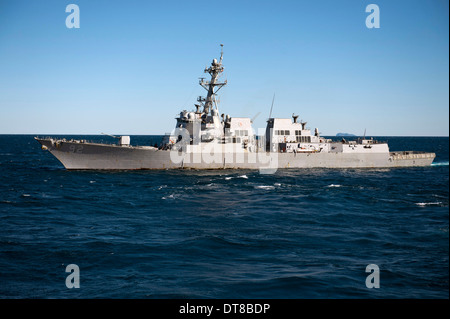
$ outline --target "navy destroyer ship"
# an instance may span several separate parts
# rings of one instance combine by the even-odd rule
[[[209,67],[205,68],[204,72],[210,75],[210,81],[200,78],[199,83],[207,92],[206,97],[199,96],[192,111],[182,110],[177,117],[174,131],[164,136],[159,146],[134,146],[130,144],[130,136],[119,136],[117,144],[96,143],[82,140],[35,137],[43,149],[48,151],[56,157],[67,170],[122,170],[157,169],[258,169],[262,172],[270,173],[280,168],[375,168],[421,166],[430,166],[435,157],[435,153],[412,151],[390,152],[388,144],[372,139],[361,138],[351,141],[344,139],[336,141],[322,137],[317,128],[312,133],[304,121],[298,121],[298,116],[293,114],[291,118],[273,118],[269,116],[265,130],[259,136],[252,126],[252,119],[244,117],[237,117],[219,113],[218,91],[226,85],[227,81],[219,81],[224,70],[223,61],[223,44],[219,60],[214,59]]]

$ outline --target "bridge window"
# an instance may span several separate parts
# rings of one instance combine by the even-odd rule
[[[275,130],[275,135],[283,136],[290,135],[290,130]]]
[[[297,136],[296,139],[297,142],[306,143],[310,143],[311,141],[311,136]]]
[[[235,135],[238,136],[248,136],[248,130],[235,130]]]

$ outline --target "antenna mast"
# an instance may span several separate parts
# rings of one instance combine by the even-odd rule
[[[271,117],[272,111],[274,103],[275,95],[275,93],[274,93],[271,107],[269,116],[269,120]]]
[[[227,81],[221,82],[217,82],[217,81],[224,69],[222,65],[223,55],[223,44],[221,44],[221,53],[220,60],[214,59],[213,60],[209,68],[205,68],[204,72],[211,75],[211,81],[206,81],[202,78],[200,79],[199,84],[208,91],[206,98],[199,97],[197,100],[199,102],[204,106],[203,113],[209,114],[214,104],[217,110],[217,104],[215,98],[215,96],[220,89],[227,84]]]

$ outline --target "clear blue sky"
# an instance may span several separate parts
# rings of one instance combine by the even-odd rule
[[[204,76],[203,68],[220,54],[220,43],[224,44],[225,76],[229,84],[221,90],[221,112],[238,117],[252,117],[261,111],[254,124],[255,128],[265,126],[274,92],[276,94],[273,117],[289,117],[295,112],[313,128],[318,127],[322,135],[333,135],[339,132],[362,134],[366,128],[368,135],[431,136],[449,136],[449,5],[447,0],[395,1],[364,0],[270,1],[132,1],[70,0],[64,1],[0,0],[0,134],[97,134],[104,132],[115,134],[163,134],[171,131],[175,124],[174,117],[183,109],[194,109],[195,98],[206,93],[198,84],[198,78]],[[380,7],[380,29],[368,29],[365,24],[366,16],[365,8],[372,2]],[[66,29],[66,5],[76,3],[80,9],[80,29]]]

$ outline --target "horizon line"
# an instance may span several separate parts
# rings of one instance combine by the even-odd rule
[[[52,135],[56,135],[60,136],[65,135],[74,135],[79,136],[83,135],[92,136],[104,136],[105,134],[98,133],[92,134],[94,133],[0,133],[0,135],[28,135],[33,136]],[[372,137],[450,137],[449,135],[366,135],[367,138]],[[360,137],[364,137],[364,135],[335,135],[337,134],[331,135],[325,134],[319,136],[324,137],[340,137],[345,138]],[[167,134],[113,134],[120,136],[163,136]]]

